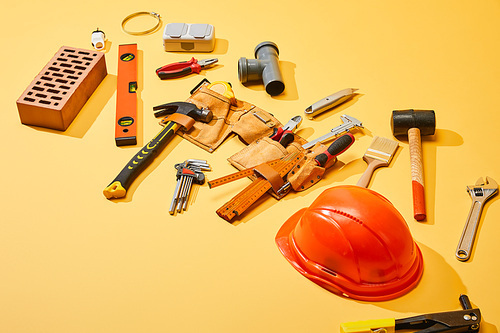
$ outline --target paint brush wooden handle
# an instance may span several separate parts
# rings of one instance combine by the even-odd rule
[[[356,185],[358,186],[367,188],[370,182],[372,176],[375,170],[376,169],[383,166],[387,166],[388,165],[386,161],[381,160],[364,158],[364,159],[368,164],[368,165],[365,171],[358,181]]]

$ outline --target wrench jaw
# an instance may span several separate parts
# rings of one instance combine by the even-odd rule
[[[471,197],[480,200],[485,201],[494,195],[498,192],[498,185],[496,181],[490,177],[486,176],[486,180],[485,182],[481,176],[476,182],[475,185],[467,186],[467,191]]]

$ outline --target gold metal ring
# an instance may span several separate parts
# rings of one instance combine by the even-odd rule
[[[121,23],[122,29],[124,32],[133,35],[145,35],[153,32],[157,30],[160,26],[161,22],[161,18],[159,14],[154,12],[137,12],[127,16]],[[143,15],[148,15],[153,17],[157,19],[158,21],[156,25],[152,28],[144,31],[138,31],[140,32],[126,30],[125,27],[126,23],[133,18],[134,18]]]

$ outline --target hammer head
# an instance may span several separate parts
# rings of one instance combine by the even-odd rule
[[[197,121],[207,123],[211,121],[213,117],[212,111],[205,109],[199,109],[195,104],[184,102],[172,102],[153,107],[155,117],[162,117],[170,114],[177,113],[185,115],[190,117]]]
[[[435,133],[435,112],[432,110],[417,110],[409,109],[407,110],[394,110],[392,113],[391,124],[391,128],[393,132],[394,136],[407,135],[408,130],[412,128],[419,128],[421,136],[432,135]]]

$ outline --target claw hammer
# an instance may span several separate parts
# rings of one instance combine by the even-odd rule
[[[141,172],[153,161],[156,156],[166,145],[180,127],[182,127],[188,130],[194,125],[195,121],[199,121],[207,123],[211,121],[213,116],[212,111],[205,109],[199,109],[193,104],[185,102],[173,102],[160,105],[153,108],[156,117],[167,116],[160,122],[164,126],[162,130],[137,153],[127,164],[118,175],[103,191],[104,196],[108,199],[115,198],[120,198],[125,196],[128,188]]]

